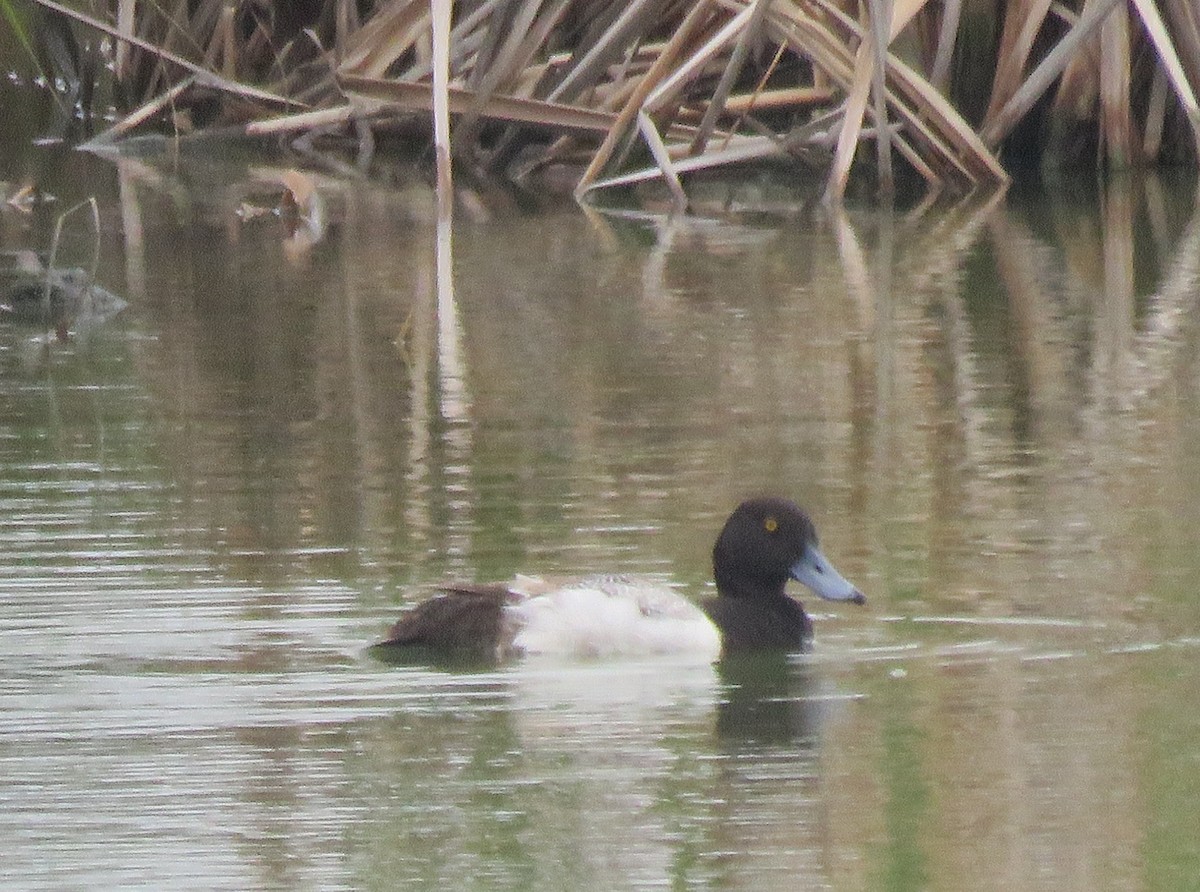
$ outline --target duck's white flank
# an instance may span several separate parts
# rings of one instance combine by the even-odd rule
[[[587,578],[558,587],[548,586],[535,579],[521,579],[512,587],[528,594],[524,600],[505,608],[509,620],[517,630],[513,643],[514,650],[528,654],[549,654],[594,657],[621,655],[688,654],[718,659],[721,649],[720,633],[702,609],[668,587],[642,579],[607,576]]]

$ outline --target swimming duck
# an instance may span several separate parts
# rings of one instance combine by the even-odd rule
[[[530,654],[592,656],[688,653],[716,658],[733,653],[758,650],[796,651],[804,649],[812,637],[812,626],[800,603],[784,592],[788,579],[797,580],[825,599],[863,604],[866,597],[831,565],[819,548],[814,525],[805,512],[788,499],[765,497],[743,501],[727,520],[713,547],[713,570],[718,593],[697,605],[664,585],[624,576],[593,576],[563,583],[522,576],[507,584],[443,586],[435,596],[406,611],[377,646],[383,656],[397,657],[408,653],[455,654],[500,660]]]
[[[28,264],[40,262],[35,257],[8,275],[7,280],[0,287],[0,321],[10,320],[23,324],[37,324],[65,330],[79,323],[88,326],[101,323],[122,311],[127,305],[123,299],[92,282],[90,274],[80,268],[28,270]]]

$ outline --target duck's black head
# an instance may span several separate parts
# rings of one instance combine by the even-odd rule
[[[805,512],[788,499],[766,497],[747,500],[739,505],[727,521],[716,542],[713,552],[714,575],[720,595],[729,598],[769,600],[785,597],[784,588],[788,579],[795,579],[826,599],[865,603],[865,596],[836,571],[819,549],[815,527]]]

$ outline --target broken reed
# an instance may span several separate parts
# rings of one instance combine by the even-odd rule
[[[1197,159],[1200,136],[1200,7],[1188,0],[1019,0],[964,3],[960,0],[698,0],[461,0],[453,5],[448,50],[434,79],[430,1],[384,0],[368,6],[348,0],[281,4],[230,4],[222,0],[179,0],[153,4],[114,0],[100,19],[50,0],[37,0],[38,24],[20,18],[10,0],[0,2],[58,74],[85,94],[118,97],[126,115],[99,139],[114,142],[141,125],[173,128],[234,126],[290,139],[348,133],[369,149],[376,131],[416,121],[426,130],[435,99],[455,117],[450,147],[459,159],[492,170],[562,160],[581,164],[580,192],[661,177],[684,203],[683,174],[777,158],[796,158],[820,168],[830,201],[840,199],[853,172],[875,170],[884,186],[893,157],[935,189],[961,191],[1006,181],[1005,163],[1092,162],[1112,167]],[[75,56],[51,51],[51,37],[69,32]]]

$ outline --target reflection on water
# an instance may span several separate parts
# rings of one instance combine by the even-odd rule
[[[208,160],[104,162],[66,153],[46,167],[44,186],[68,204],[95,190],[102,216],[100,284],[130,301],[122,315],[66,344],[0,321],[0,828],[8,841],[0,875],[23,888],[95,886],[534,888],[1183,888],[1200,873],[1200,714],[1191,709],[1200,641],[1198,238],[1190,185],[1116,182],[1103,195],[1009,196],[880,216],[782,207],[768,219],[737,209],[776,196],[766,178],[721,197],[721,217],[672,221],[586,215],[574,208],[523,215],[492,195],[455,228],[453,316],[437,290],[431,195],[418,178],[386,188],[313,175],[327,212],[324,241],[290,252],[279,220],[238,218],[243,201],[268,202],[280,171]],[[712,538],[733,503],[762,490],[787,493],[810,506],[829,554],[872,598],[863,612],[817,605],[815,654],[721,664],[538,662],[483,671],[384,666],[364,650],[422,588],[449,578],[596,570],[649,574],[704,592]],[[3,250],[44,246],[54,214],[4,212]],[[64,264],[91,254],[86,237],[66,233]]]

